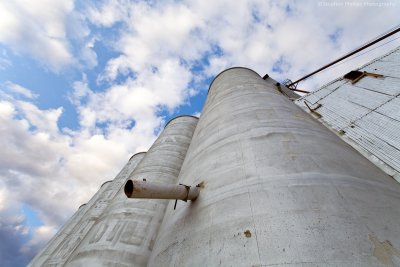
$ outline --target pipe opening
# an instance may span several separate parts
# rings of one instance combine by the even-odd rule
[[[131,196],[133,192],[134,187],[133,182],[132,180],[128,180],[125,185],[124,190],[125,194],[128,198],[131,197]]]

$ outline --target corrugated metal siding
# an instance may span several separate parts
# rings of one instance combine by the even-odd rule
[[[319,120],[336,132],[347,142],[366,156],[380,168],[400,182],[400,46],[398,48],[366,65],[358,70],[383,75],[385,76],[378,78],[367,76],[353,84],[349,80],[342,78],[336,80],[322,87],[318,90],[300,98],[294,102],[310,113],[304,102],[312,108],[318,108],[314,111],[321,115]]]
[[[398,124],[400,121],[400,98],[398,97],[391,99],[391,102],[378,108],[376,111],[377,112],[395,120],[396,120]]]

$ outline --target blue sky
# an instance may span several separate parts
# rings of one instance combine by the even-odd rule
[[[81,204],[86,203],[103,182],[113,178],[133,153],[147,150],[167,121],[180,114],[200,114],[210,81],[221,71],[231,66],[242,66],[252,68],[262,76],[267,73],[276,80],[296,79],[335,59],[389,29],[399,24],[400,1],[371,1],[371,3],[385,3],[390,6],[364,5],[365,1],[345,1],[355,5],[345,5],[343,1],[209,1],[200,0],[178,1],[138,1],[120,0],[110,1],[36,0],[32,1],[4,0],[0,5],[0,164],[0,266],[24,266],[53,235]],[[398,36],[392,36],[393,41],[304,82],[298,87],[309,91],[359,66],[399,45]]]

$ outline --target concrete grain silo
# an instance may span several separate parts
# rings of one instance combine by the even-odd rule
[[[80,208],[67,224],[31,262],[31,266],[288,266],[400,266],[400,185],[344,141],[340,137],[291,101],[298,96],[266,75],[262,78],[252,70],[244,68],[231,68],[219,74],[212,83],[200,119],[189,116],[181,116],[170,121],[148,152],[134,155],[114,181],[104,184],[88,204]],[[194,199],[188,203],[156,199],[129,199],[125,197],[161,197],[158,191],[152,191],[150,186],[167,191],[177,199]],[[321,113],[324,120],[332,118],[327,107],[335,106],[334,99],[322,103]],[[390,107],[395,107],[398,95],[394,95]],[[312,96],[306,96],[294,102],[310,100]],[[189,198],[190,192],[196,192]]]
[[[167,200],[127,199],[119,183],[118,194],[113,198],[108,206],[98,218],[93,226],[69,259],[66,266],[146,266],[161,222],[168,202]],[[129,178],[171,184],[175,184],[197,123],[198,118],[190,116],[181,116],[170,121]]]
[[[28,266],[40,266],[51,256],[54,251],[60,244],[68,236],[87,210],[86,208],[86,204],[82,204],[78,209],[73,215],[63,226],[56,234],[52,239],[48,241],[47,245],[32,259]]]
[[[219,74],[211,84],[205,105],[191,142],[178,179],[179,183],[191,185],[201,183],[203,188],[197,200],[189,204],[178,203],[176,210],[170,202],[149,261],[148,266],[400,266],[400,185],[282,94],[272,79],[264,80],[252,70],[241,68],[231,68]]]
[[[53,239],[49,241],[48,245],[30,262],[29,266],[62,266],[68,259],[71,254],[89,231],[98,217],[104,210],[107,206],[109,202],[115,195],[141,160],[143,158],[143,154],[137,154],[130,159],[113,181],[105,182],[86,205],[82,205],[69,221],[62,227]]]

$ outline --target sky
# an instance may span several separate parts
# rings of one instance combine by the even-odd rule
[[[366,1],[310,1],[221,0],[155,1],[104,0],[90,1],[58,0],[0,0],[0,266],[25,266],[72,214],[96,192],[104,181],[113,179],[132,154],[147,150],[168,121],[179,114],[200,115],[210,82],[220,72],[228,67],[239,66],[251,68],[263,76],[268,73],[274,80],[297,79],[356,48],[399,24],[400,0]],[[374,46],[367,52],[298,84],[300,89],[311,91],[383,54],[400,45],[400,38],[397,34]]]

